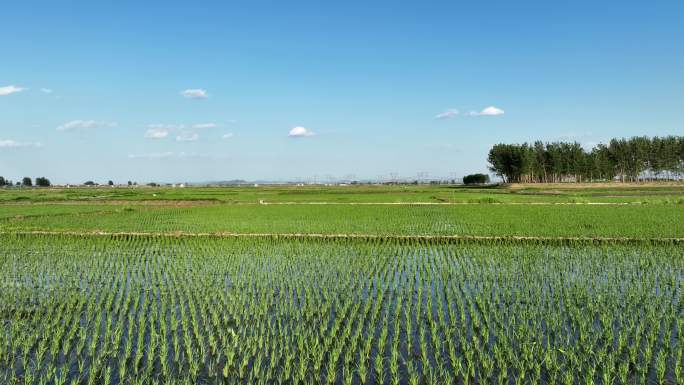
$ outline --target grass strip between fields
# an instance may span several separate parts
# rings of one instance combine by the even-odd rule
[[[187,207],[217,205],[328,205],[351,206],[382,206],[386,205],[397,206],[451,206],[474,205],[510,205],[515,206],[540,205],[573,206],[581,205],[596,206],[628,206],[648,204],[665,204],[660,202],[645,202],[639,201],[613,202],[591,201],[583,197],[583,201],[566,201],[562,202],[544,201],[500,201],[484,199],[473,199],[469,201],[439,202],[421,201],[379,202],[352,202],[330,201],[267,201],[263,200],[257,201],[231,202],[200,200],[196,201],[188,200],[182,201],[168,200],[70,200],[56,201],[52,200],[40,201],[0,201],[0,206],[32,206],[63,205],[86,206],[90,205],[109,206],[160,206]]]
[[[33,231],[0,231],[0,235],[9,235],[30,236],[34,235],[55,236],[92,236],[115,237],[170,237],[174,238],[191,237],[222,238],[273,238],[296,239],[325,239],[329,240],[342,239],[379,240],[431,241],[440,242],[464,242],[483,243],[490,242],[494,243],[503,242],[516,243],[585,244],[684,244],[684,238],[670,238],[600,237],[562,237],[534,236],[487,236],[465,235],[402,235],[352,234],[332,233],[328,234],[318,233],[246,233],[224,232],[185,232],[181,231],[167,232],[111,232],[94,230],[90,231],[56,231],[37,230]]]
[[[611,206],[620,206],[641,205],[643,202],[489,202],[482,200],[483,201],[463,202],[323,202],[271,202],[261,201],[259,205],[338,205],[361,206],[403,205],[428,206],[450,206],[473,205],[516,205],[520,206],[533,205],[559,205],[563,206],[586,205]],[[252,203],[235,203],[238,204],[254,204]]]

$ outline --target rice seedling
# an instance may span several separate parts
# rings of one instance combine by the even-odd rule
[[[196,233],[230,232],[234,233],[319,234],[367,234],[383,236],[398,235],[424,236],[451,235],[488,236],[652,238],[684,238],[684,227],[680,225],[684,212],[684,205],[639,205],[617,206],[575,205],[456,205],[451,206],[399,205],[230,205],[219,205],[184,207],[166,206],[138,208],[132,211],[119,210],[116,206],[61,205],[47,206],[33,215],[16,217],[11,215],[16,210],[3,207],[0,213],[0,231],[60,231],[89,232],[93,231],[167,233],[179,232]]]
[[[450,243],[422,240],[369,239],[331,240],[130,236],[86,237],[63,235],[0,235],[0,322],[0,379],[7,383],[64,385],[69,384],[203,383],[214,384],[453,384],[583,384],[682,383],[684,340],[684,251],[678,245],[558,245],[507,243]]]

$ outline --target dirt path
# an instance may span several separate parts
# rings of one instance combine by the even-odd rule
[[[619,237],[555,237],[533,236],[487,236],[465,235],[389,235],[367,234],[346,234],[342,233],[336,234],[310,233],[244,233],[222,232],[111,232],[94,230],[90,231],[48,231],[37,230],[33,231],[0,231],[0,235],[12,235],[83,236],[117,237],[121,236],[142,237],[177,237],[236,238],[244,237],[249,238],[273,238],[296,239],[331,239],[390,240],[417,240],[455,242],[508,242],[531,243],[552,243],[629,244],[640,243],[663,244],[684,244],[684,238],[641,238]]]

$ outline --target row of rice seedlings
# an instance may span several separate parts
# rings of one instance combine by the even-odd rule
[[[684,321],[684,252],[676,246],[553,247],[540,245],[460,245],[407,241],[304,241],[269,239],[225,239],[138,237],[2,236],[0,255],[0,382],[12,384],[144,384],[180,383],[237,384],[574,384],[683,383]]]
[[[684,229],[681,225],[684,206],[649,205],[612,206],[504,205],[464,205],[442,206],[418,205],[333,205],[220,205],[185,207],[153,206],[138,205],[132,208],[106,207],[96,211],[90,205],[68,206],[59,209],[64,215],[46,215],[53,211],[53,206],[44,206],[43,211],[33,208],[30,216],[16,218],[10,214],[0,214],[0,230],[45,230],[131,232],[177,232],[292,233],[403,235],[448,235],[577,237],[684,238]]]

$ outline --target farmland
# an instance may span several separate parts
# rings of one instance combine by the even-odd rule
[[[422,235],[519,236],[578,237],[680,238],[684,238],[684,205],[593,206],[589,205],[494,205],[487,204],[438,206],[423,205],[238,205],[223,204],[188,207],[166,206],[127,206],[49,205],[27,206],[33,211],[33,215],[15,216],[22,207],[10,206],[7,210],[15,214],[0,220],[0,231],[41,231],[166,232],[209,233],[222,232],[287,234],[292,233],[323,234]],[[41,208],[44,215],[39,215]]]
[[[113,188],[105,187],[78,188],[22,189],[0,189],[0,202],[13,203],[87,202],[92,203],[104,202],[117,203],[153,202],[256,203],[262,201],[274,203],[321,203],[325,202],[344,203],[654,203],[659,204],[684,203],[684,183],[680,182],[664,183],[642,183],[636,184],[624,183],[598,184],[514,185],[510,187],[480,187],[409,185],[308,186],[222,187],[200,187],[182,188],[148,187]]]
[[[497,189],[474,189],[421,186],[323,188],[101,189],[39,190],[0,190],[0,320],[0,384],[400,384],[684,384],[684,210],[682,185],[661,186],[546,188],[525,186]],[[450,193],[459,197],[447,202],[433,199]]]

